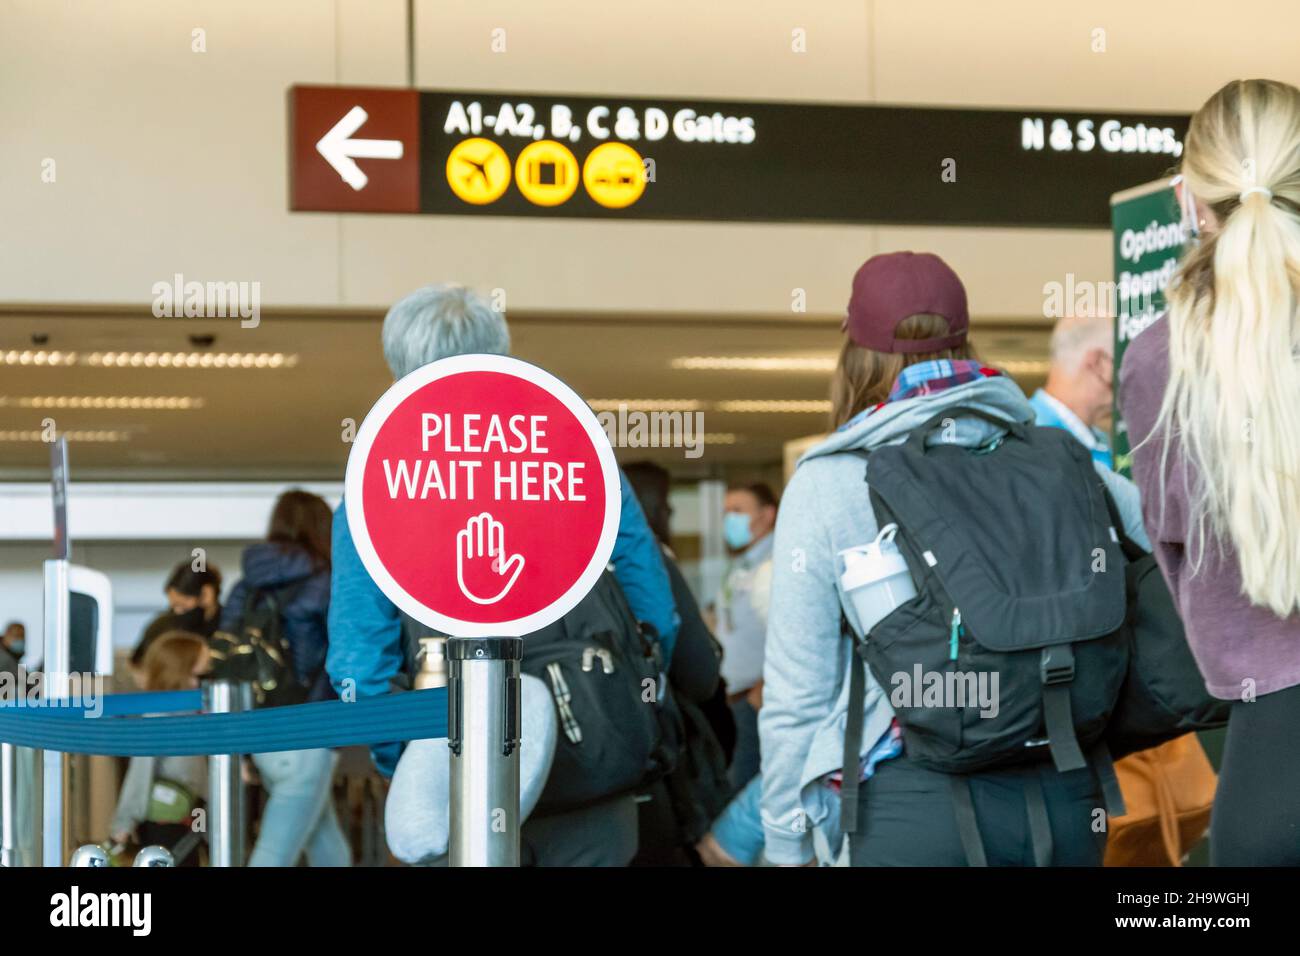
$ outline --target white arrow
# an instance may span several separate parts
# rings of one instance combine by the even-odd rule
[[[347,184],[358,192],[368,184],[368,177],[352,159],[357,158],[398,159],[403,156],[403,143],[399,140],[357,139],[350,138],[368,119],[368,113],[359,105],[354,107],[317,142],[316,149]]]

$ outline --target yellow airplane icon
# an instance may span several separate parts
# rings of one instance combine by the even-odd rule
[[[454,194],[467,203],[481,205],[492,203],[501,197],[509,186],[511,175],[511,163],[502,147],[493,141],[482,138],[474,138],[458,143],[449,153],[446,165],[446,175],[448,183]]]

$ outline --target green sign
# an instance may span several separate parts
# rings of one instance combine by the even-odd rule
[[[1173,179],[1163,179],[1117,193],[1111,197],[1116,291],[1114,358],[1116,398],[1118,394],[1119,371],[1126,347],[1165,310],[1165,293],[1187,241]],[[1113,444],[1115,469],[1126,476],[1130,475],[1131,457],[1127,432],[1116,403],[1113,416]]]

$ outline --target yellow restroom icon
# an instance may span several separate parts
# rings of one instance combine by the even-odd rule
[[[596,147],[588,156],[583,167],[583,183],[588,193],[595,202],[607,208],[624,208],[636,202],[644,192],[646,183],[645,169],[642,158],[636,150],[624,143],[610,142]]]
[[[521,194],[532,203],[542,206],[556,206],[568,200],[576,190],[579,178],[579,167],[571,151],[562,144],[549,139],[530,144],[521,151],[515,163],[515,177],[517,186]]]
[[[504,194],[510,182],[511,168],[509,159],[502,147],[493,141],[482,138],[474,138],[458,143],[451,151],[446,162],[446,174],[448,183],[454,194],[467,203],[482,205],[494,202]]]

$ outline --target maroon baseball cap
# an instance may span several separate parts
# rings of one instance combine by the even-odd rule
[[[930,253],[896,252],[873,256],[859,268],[853,279],[851,296],[842,328],[858,346],[882,353],[926,353],[957,347],[966,340],[969,321],[966,294],[960,279],[944,261]],[[906,318],[922,313],[939,315],[947,320],[949,332],[946,336],[917,340],[895,338],[896,327]]]

